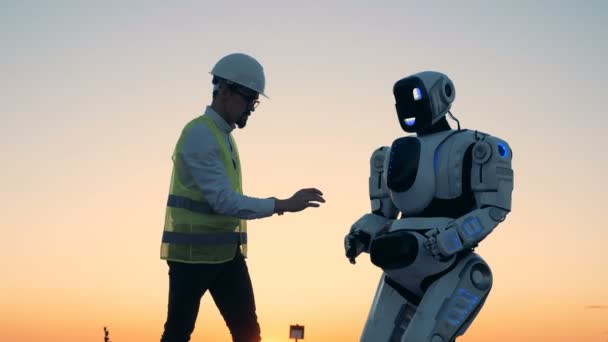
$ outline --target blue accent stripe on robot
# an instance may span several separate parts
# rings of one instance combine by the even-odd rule
[[[447,253],[452,254],[462,249],[463,246],[458,235],[457,229],[449,229],[439,235],[440,241],[446,250]]]
[[[442,318],[444,320],[449,324],[456,327],[462,324],[475,307],[479,301],[479,297],[471,293],[463,288],[459,288],[456,292],[456,294],[450,301],[447,306],[445,313]]]
[[[480,221],[477,217],[469,217],[462,223],[462,227],[465,234],[468,238],[474,238],[478,236],[479,236],[483,229],[483,227]]]
[[[435,151],[433,164],[434,170],[434,174],[436,178],[438,174],[439,155],[441,148],[443,145],[443,143],[441,143],[436,149]]]

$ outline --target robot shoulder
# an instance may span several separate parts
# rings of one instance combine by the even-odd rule
[[[511,159],[512,161],[513,152],[509,144],[504,139],[477,131],[475,131],[475,136],[476,142],[473,148],[473,161],[477,164],[496,163],[504,165],[507,164],[510,166]]]
[[[475,132],[465,129],[454,133],[438,145],[435,151],[434,169],[436,176],[436,197],[440,199],[451,199],[459,197],[462,194],[464,186],[463,178],[467,172],[463,172],[465,168],[470,168],[470,162],[468,162],[466,157],[472,147],[476,143],[475,136]]]
[[[473,164],[471,172],[471,186],[473,191],[479,194],[478,204],[483,205],[493,205],[510,210],[511,204],[511,194],[513,190],[514,178],[514,173],[512,167],[512,160],[513,152],[509,144],[503,139],[487,134],[481,135],[478,131],[478,139],[473,147],[472,154]]]

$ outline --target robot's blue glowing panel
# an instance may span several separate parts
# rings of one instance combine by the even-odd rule
[[[418,88],[414,88],[413,91],[413,97],[415,101],[422,99],[422,94],[420,89]]]
[[[502,143],[498,143],[498,149],[499,155],[504,158],[508,157],[509,151],[507,147],[506,144]]]
[[[455,326],[459,326],[463,323],[473,310],[479,301],[479,297],[475,295],[463,288],[459,288],[449,302],[443,315],[443,319],[449,324]]]
[[[414,126],[416,120],[415,116],[414,118],[408,118],[404,119],[405,124],[410,127],[413,126]]]
[[[462,225],[462,229],[464,233],[464,235],[468,238],[474,238],[478,236],[479,236],[483,229],[483,227],[480,221],[477,217],[470,217],[465,220]]]
[[[439,241],[443,246],[448,253],[454,253],[462,249],[462,242],[461,242],[457,232],[454,228],[439,235],[440,241]]]

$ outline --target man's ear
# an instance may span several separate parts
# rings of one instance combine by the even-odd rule
[[[223,97],[230,97],[233,93],[231,89],[224,83],[222,85],[221,83],[219,90]]]
[[[218,96],[224,98],[222,97],[226,97],[227,93],[227,89],[228,90],[225,84],[221,83],[220,83],[217,88]]]

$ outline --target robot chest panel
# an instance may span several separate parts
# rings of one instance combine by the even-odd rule
[[[421,211],[430,203],[434,196],[435,190],[434,152],[437,144],[414,137],[406,137],[395,140],[391,148],[386,169],[386,181],[393,201],[400,210],[407,215],[411,215]]]

